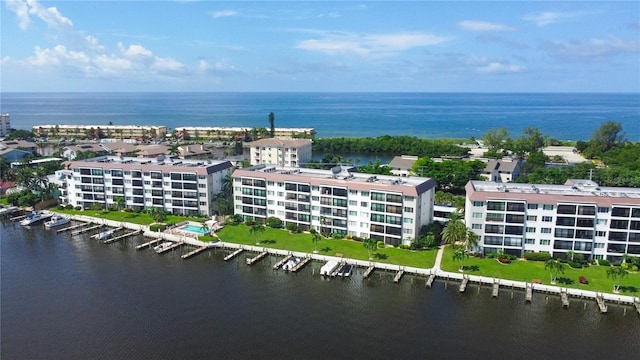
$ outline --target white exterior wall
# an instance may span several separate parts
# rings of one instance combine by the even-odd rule
[[[7,136],[11,127],[10,122],[10,115],[8,114],[0,114],[0,137],[2,137]]]

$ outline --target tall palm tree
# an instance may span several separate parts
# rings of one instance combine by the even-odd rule
[[[466,241],[468,231],[462,219],[463,217],[462,213],[456,211],[451,213],[449,219],[445,225],[442,231],[442,238],[445,243],[453,245],[461,242]]]
[[[626,270],[625,270],[621,267],[613,266],[615,267],[610,267],[607,271],[607,278],[612,278],[614,285],[613,289],[614,293],[619,293],[620,289],[620,284],[615,281],[619,278],[621,282],[628,274]]]
[[[158,207],[152,207],[149,211],[149,213],[155,222],[159,223],[163,222],[166,218],[166,214],[164,210]]]
[[[264,233],[265,229],[264,225],[259,223],[256,223],[251,226],[249,230],[250,234],[256,236],[256,240],[258,239],[259,234]],[[258,241],[255,242],[257,243],[256,244],[260,242]]]
[[[126,206],[126,199],[122,196],[117,196],[115,199],[115,204],[117,208],[120,213],[120,219],[122,219],[122,211]]]
[[[180,155],[180,151],[178,143],[172,143],[168,148],[168,154],[177,156]]]
[[[459,247],[454,251],[453,256],[453,260],[459,262],[459,271],[462,272],[464,271],[464,260],[469,256],[467,250],[463,247]]]
[[[322,235],[316,231],[315,230],[312,234],[312,241],[314,245],[314,253],[317,253],[317,243],[322,239]]]
[[[369,256],[369,260],[372,260],[372,253],[374,253],[377,249],[377,242],[376,240],[371,238],[364,239],[363,244],[363,245],[368,252]]]
[[[550,259],[545,262],[545,269],[549,270],[551,275],[551,283],[552,285],[556,284],[556,280],[559,273],[564,274],[564,265],[557,260],[555,259]]]

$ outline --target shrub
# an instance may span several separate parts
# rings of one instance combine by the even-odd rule
[[[599,259],[598,262],[599,265],[604,266],[610,266],[610,262],[608,260],[604,259]]]
[[[74,210],[79,211],[83,210],[82,209],[82,207],[80,206],[76,206],[75,205]]]
[[[568,263],[571,268],[582,268],[582,264],[579,262],[573,261],[569,261]]]
[[[342,234],[338,233],[333,233],[332,236],[333,239],[341,239],[343,238]]]
[[[543,261],[543,262],[548,260],[551,259],[551,255],[547,252],[525,252],[523,257],[527,260],[536,261]]]
[[[298,226],[294,223],[287,223],[286,228],[288,230],[291,232],[298,232]]]
[[[385,245],[384,241],[377,241],[377,248],[379,248],[380,249],[385,247]]]
[[[621,266],[622,269],[627,270],[629,269],[629,264],[625,262],[626,263],[622,263]]]
[[[282,226],[282,220],[276,217],[268,217],[266,221],[267,226],[271,227],[272,228],[281,228]]]
[[[637,272],[639,268],[637,265],[632,265],[631,267],[631,271],[633,272]]]
[[[154,223],[156,224],[151,224],[149,228],[151,232],[164,231],[167,227],[167,225],[166,224],[162,224]]]
[[[492,259],[496,258],[496,255],[498,254],[491,252],[489,253],[487,253],[486,256],[487,258]]]
[[[73,210],[74,208],[75,207],[71,204],[67,204],[65,208],[68,210]]]

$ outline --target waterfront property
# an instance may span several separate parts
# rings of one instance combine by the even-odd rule
[[[203,140],[224,139],[231,138],[244,139],[246,135],[257,129],[256,128],[242,127],[196,127],[176,127],[175,130],[176,135],[179,140],[199,139]],[[274,134],[276,138],[290,139],[293,138],[307,138],[312,139],[315,135],[315,130],[312,128],[275,128],[275,133]]]
[[[467,226],[479,235],[480,240],[479,245],[481,252],[488,253],[501,251],[521,257],[525,251],[549,252],[554,257],[566,258],[569,251],[580,254],[586,259],[606,259],[612,261],[621,261],[624,254],[640,256],[640,189],[634,188],[600,187],[596,182],[585,180],[568,180],[565,185],[519,184],[478,181],[470,181],[466,186],[466,204],[465,219]]]
[[[277,217],[283,220],[286,226],[293,226],[304,231],[314,229],[325,235],[336,234],[375,239],[389,245],[409,244],[419,233],[421,227],[433,221],[433,200],[436,183],[431,179],[418,177],[401,178],[393,176],[374,175],[355,172],[353,168],[335,167],[331,170],[326,170],[284,167],[273,165],[258,165],[249,168],[236,170],[233,174],[234,182],[234,201],[235,213],[246,219],[263,221],[270,217]]]
[[[138,139],[140,140],[153,138],[164,139],[167,133],[167,126],[129,125],[37,125],[32,128],[33,133],[40,137],[44,137],[63,138],[61,137],[84,139],[101,138],[105,137],[109,138],[113,137],[123,139]]]
[[[3,137],[9,134],[9,130],[11,129],[10,119],[10,115],[8,114],[0,114],[0,137]]]
[[[228,161],[205,161],[165,159],[161,156],[155,159],[111,156],[103,156],[90,159],[63,163],[64,169],[56,172],[56,180],[61,190],[60,203],[64,205],[69,204],[87,209],[98,207],[118,207],[118,197],[124,198],[124,207],[135,210],[141,210],[153,207],[161,208],[172,214],[181,215],[202,215],[209,216],[213,214],[214,197],[221,191],[223,180],[231,171],[233,165]]]
[[[273,164],[290,167],[299,167],[312,159],[312,140],[308,139],[289,139],[265,138],[248,143],[250,154],[250,161],[251,165],[268,164]]]

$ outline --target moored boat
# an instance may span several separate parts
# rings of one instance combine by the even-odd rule
[[[24,226],[29,226],[40,222],[48,219],[53,216],[52,215],[51,213],[47,213],[39,211],[34,211],[28,214],[27,214],[25,218],[20,221],[20,224]]]
[[[52,218],[44,223],[45,227],[50,229],[59,226],[66,224],[70,222],[70,219],[61,215],[57,214],[55,214],[51,217]]]
[[[301,262],[300,258],[294,257],[293,257],[283,265],[282,269],[286,271],[290,271]]]
[[[154,247],[154,252],[155,250],[158,254],[159,253],[165,250],[173,245],[173,243],[169,241],[166,241]]]
[[[102,229],[99,233],[92,236],[98,240],[106,240],[110,238],[113,234],[115,231],[115,229],[110,229],[110,230],[106,228],[102,228]]]

